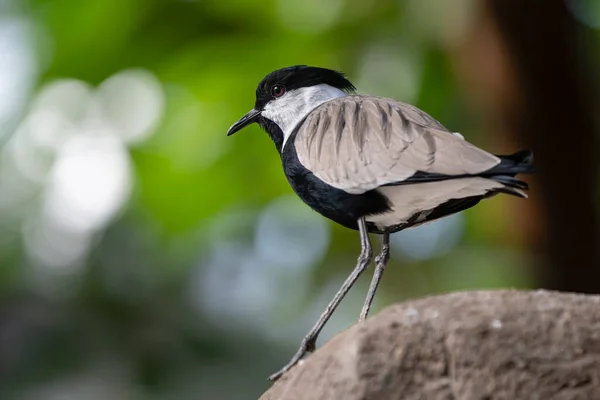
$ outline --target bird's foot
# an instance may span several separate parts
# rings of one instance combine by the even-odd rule
[[[314,351],[316,346],[316,339],[308,340],[304,339],[296,353],[288,363],[281,369],[277,372],[269,376],[268,380],[273,381],[277,380],[285,373],[297,364],[301,360],[303,356]]]

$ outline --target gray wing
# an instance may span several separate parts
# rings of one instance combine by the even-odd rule
[[[299,161],[325,183],[350,193],[359,194],[387,184],[399,183],[409,178],[417,172],[451,175],[477,174],[492,168],[500,162],[499,158],[478,148],[464,140],[461,136],[450,132],[432,117],[413,106],[390,99],[368,96],[345,96],[325,103],[314,110],[298,127],[294,141]]]

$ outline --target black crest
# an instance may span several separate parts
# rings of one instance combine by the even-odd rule
[[[280,69],[272,72],[265,77],[259,84],[256,90],[256,98],[255,109],[260,110],[270,101],[272,100],[271,89],[274,85],[284,85],[287,91],[305,87],[315,86],[319,84],[326,84],[349,93],[354,92],[356,88],[345,76],[342,72],[324,68],[301,65],[297,65]]]

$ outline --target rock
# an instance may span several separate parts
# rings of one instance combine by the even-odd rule
[[[359,400],[410,400],[414,399],[451,400],[497,400],[600,399],[600,297],[544,291],[477,291],[442,295],[395,305],[339,334],[286,374],[261,396],[260,400]]]

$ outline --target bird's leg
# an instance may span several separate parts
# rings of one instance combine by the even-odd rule
[[[382,246],[380,254],[375,259],[375,269],[373,277],[369,287],[368,293],[364,304],[358,320],[360,322],[366,319],[368,314],[378,286],[385,268],[389,259],[389,233],[384,231],[382,241]]]
[[[329,319],[339,304],[361,274],[368,266],[372,258],[372,250],[364,217],[360,217],[358,221],[361,243],[361,252],[356,266],[321,315],[316,323],[303,339],[297,352],[288,363],[279,371],[270,376],[269,380],[273,381],[279,379],[282,375],[296,364],[306,353],[314,351],[318,336],[326,323]]]

